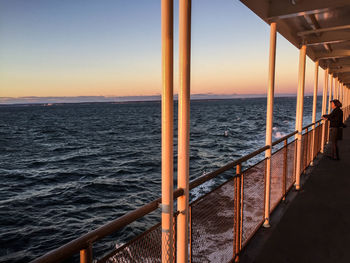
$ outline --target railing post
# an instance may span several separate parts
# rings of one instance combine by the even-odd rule
[[[177,225],[177,255],[176,257],[177,263],[188,263],[188,218],[189,196],[189,152],[190,130],[190,69],[191,47],[191,0],[179,0],[179,7],[179,75],[180,79],[179,81],[178,116],[178,187],[184,189],[184,195],[178,198],[178,203],[177,205],[179,213]]]
[[[174,263],[173,252],[173,242],[174,238],[173,225],[173,12],[173,0],[161,0],[161,22],[162,44],[162,166],[162,201],[161,210],[162,232],[162,263]]]
[[[313,102],[312,121],[312,123],[315,123],[312,126],[312,136],[311,153],[311,161],[310,165],[313,165],[314,154],[315,148],[315,132],[316,112],[317,100],[318,82],[319,60],[318,62],[318,59],[315,63],[315,78],[314,83]]]
[[[264,223],[264,227],[270,227],[270,192],[271,170],[271,166],[272,144],[272,138],[273,116],[274,93],[275,77],[275,68],[276,46],[276,24],[274,21],[270,26],[270,45],[269,62],[268,89],[266,121],[266,144],[270,148],[266,150],[265,155],[267,159],[266,179],[265,200]]]
[[[288,141],[286,138],[284,141],[284,156],[283,169],[283,173],[282,190],[282,196],[283,196],[282,200],[286,200],[285,199],[287,188],[286,183],[287,169],[288,161],[287,163],[288,153]]]
[[[241,208],[242,204],[241,195],[242,195],[241,188],[242,190],[241,183],[242,185],[241,177],[242,179],[241,172],[241,164],[236,165],[236,175],[235,179],[234,204],[234,234],[235,232],[234,241],[234,252],[233,256],[234,258],[234,262],[239,262],[239,255],[241,248],[241,240],[242,236],[241,225],[242,220],[241,215],[242,213]]]
[[[322,109],[322,113],[321,111],[322,117],[325,113],[326,115],[327,105],[327,101],[328,83],[329,70],[328,67],[325,71],[323,92]],[[324,147],[326,142],[325,139],[326,131],[326,127],[327,123],[326,120],[322,120],[322,134],[321,149],[321,153],[324,153]]]
[[[297,117],[296,130],[298,131],[297,138],[297,149],[296,172],[296,182],[295,186],[296,190],[300,189],[301,164],[302,152],[301,153],[302,136],[303,111],[304,92],[305,78],[305,74],[306,52],[306,45],[303,45],[300,50],[299,65],[298,88],[298,100],[299,102],[297,106]]]
[[[92,263],[93,261],[92,244],[89,244],[89,246],[87,248],[80,250],[80,263]]]
[[[189,254],[190,252],[189,259],[189,263],[192,263],[192,238],[193,234],[192,229],[192,206],[189,206],[189,228],[190,226],[189,233]]]

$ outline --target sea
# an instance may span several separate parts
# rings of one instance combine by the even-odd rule
[[[46,105],[0,105],[0,262],[28,262],[159,197],[161,193],[161,103],[157,101],[149,102],[52,104]],[[265,142],[266,108],[266,98],[242,98],[222,100],[191,100],[190,161],[190,180],[197,178],[264,146]],[[276,97],[274,107],[273,139],[276,140],[294,131],[295,119],[296,97]],[[160,211],[157,210],[150,216],[103,240],[94,246],[94,255],[102,255],[107,250],[119,245],[158,222]],[[312,106],[312,96],[304,99],[304,125],[311,124]],[[174,104],[174,174],[176,187],[177,103]],[[215,186],[215,180],[190,193],[192,200]],[[317,111],[317,119],[321,118],[321,98],[318,96]],[[260,155],[246,163],[246,167],[264,156]],[[218,178],[216,183],[225,178]]]

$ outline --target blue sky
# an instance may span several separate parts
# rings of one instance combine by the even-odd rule
[[[156,95],[161,93],[161,56],[160,0],[56,0],[0,0],[0,34],[2,41],[0,48],[0,97],[41,96],[125,96]],[[269,26],[237,0],[192,0],[192,93],[242,94],[265,93],[267,79],[269,36]],[[298,50],[282,38],[278,37],[277,50],[276,93],[295,93],[297,81]],[[175,11],[174,50],[176,59],[178,52],[178,1],[174,1]],[[313,67],[309,60],[307,76],[307,92],[312,85]],[[175,93],[177,89],[178,62],[175,58]]]

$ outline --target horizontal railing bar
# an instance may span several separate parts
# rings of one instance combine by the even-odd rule
[[[101,227],[78,238],[57,249],[54,250],[30,262],[32,263],[36,263],[57,262],[61,261],[71,256],[81,250],[85,248],[90,244],[126,226],[136,220],[152,212],[158,208],[161,203],[161,198],[159,198],[137,209],[122,216],[117,219],[106,224]],[[175,190],[173,195],[175,199],[183,195],[185,191],[182,189]]]
[[[314,123],[312,123],[302,128],[302,130],[308,129],[309,128],[314,125],[316,124]]]
[[[312,123],[302,128],[302,130],[304,130],[316,124],[321,121],[323,120],[321,119],[319,120],[314,123]]]
[[[272,146],[274,146],[280,143],[289,138],[298,133],[298,131],[295,131],[283,137],[272,143]]]
[[[244,162],[269,149],[269,146],[265,146],[257,150],[230,163],[229,163],[215,171],[212,172],[204,175],[191,182],[189,186],[190,190],[214,178],[218,175],[228,170],[233,168],[237,165]]]

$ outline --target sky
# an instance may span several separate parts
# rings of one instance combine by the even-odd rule
[[[37,96],[44,97],[77,96],[152,96],[161,94],[161,0],[0,0],[0,97],[14,97]],[[192,0],[191,94],[266,94],[269,48],[269,26],[237,0]],[[276,81],[275,93],[296,94],[299,50],[278,34],[277,42]],[[178,0],[174,0],[175,13],[174,20],[174,69],[174,92],[177,93],[178,81]],[[306,76],[306,93],[312,93],[314,79],[314,63],[308,58]],[[320,91],[322,87],[323,71],[320,69]]]

